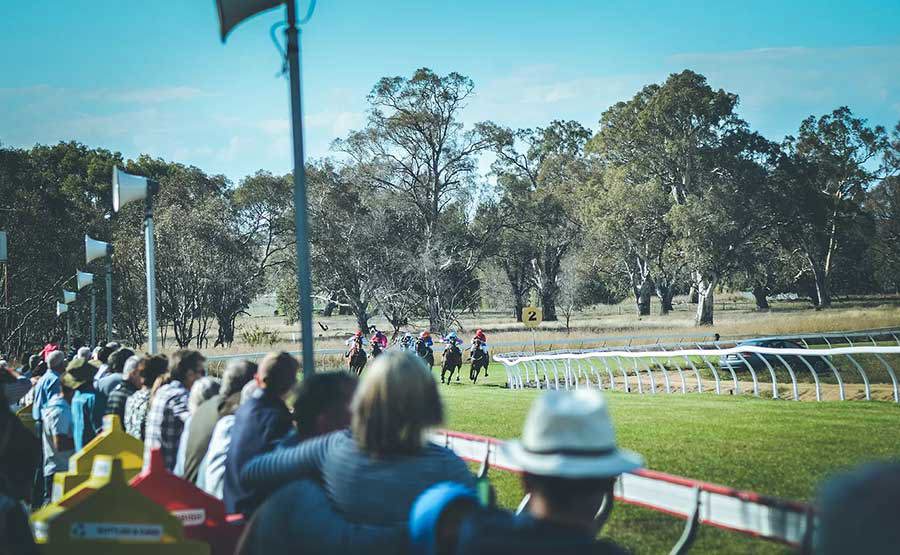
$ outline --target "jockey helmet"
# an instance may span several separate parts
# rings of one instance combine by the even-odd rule
[[[430,332],[426,330],[420,333],[420,338],[425,338],[430,337]]]
[[[356,337],[361,337],[363,335],[361,331],[356,331],[354,335]]]

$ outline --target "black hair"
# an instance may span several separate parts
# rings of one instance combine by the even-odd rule
[[[201,369],[203,363],[206,359],[199,351],[187,349],[182,349],[174,352],[169,361],[169,372],[172,379],[182,382],[186,379],[188,372],[193,370],[197,371]]]
[[[97,355],[97,360],[105,365],[108,362],[110,355],[117,349],[109,346],[103,346],[100,350]]]
[[[134,351],[126,347],[122,347],[111,354],[108,359],[109,369],[110,373],[122,373],[126,362],[130,357],[135,355]]]
[[[143,387],[152,388],[158,377],[165,374],[168,370],[168,358],[164,355],[153,355],[151,356],[145,356],[140,363],[144,366],[141,373]]]
[[[605,492],[611,492],[618,476],[594,478],[565,478],[553,476],[544,476],[527,473],[523,474],[523,481],[532,489],[538,491],[554,506],[560,507],[570,505],[574,499],[582,498],[587,495],[593,495]]]
[[[318,416],[334,408],[341,403],[346,403],[348,396],[357,383],[357,379],[344,371],[316,373],[308,377],[305,377],[295,390],[295,397],[293,417],[296,427],[301,436],[308,437],[314,434],[314,429]]]

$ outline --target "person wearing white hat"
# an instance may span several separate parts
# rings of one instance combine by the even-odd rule
[[[502,454],[523,470],[522,485],[529,499],[526,509],[517,516],[504,511],[479,509],[462,519],[458,530],[457,553],[480,555],[511,553],[518,555],[547,554],[559,555],[624,553],[623,549],[611,542],[595,539],[612,508],[614,483],[621,474],[640,468],[644,464],[640,455],[617,447],[614,432],[604,396],[598,391],[581,390],[573,392],[552,391],[544,394],[535,401],[527,417],[521,440],[507,442],[500,447]],[[420,553],[441,553],[423,549]]]

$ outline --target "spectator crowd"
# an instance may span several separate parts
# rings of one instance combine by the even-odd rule
[[[451,450],[428,441],[428,432],[444,422],[444,409],[433,375],[420,358],[405,351],[387,350],[359,379],[345,372],[318,372],[298,382],[299,362],[287,353],[270,353],[257,363],[241,360],[230,361],[220,378],[207,376],[205,356],[194,350],[180,350],[168,355],[141,356],[116,342],[67,354],[52,342],[17,368],[0,359],[0,402],[10,410],[0,410],[0,553],[36,553],[26,511],[50,502],[55,474],[68,471],[69,458],[101,432],[104,415],[116,415],[127,433],[145,442],[144,465],[149,466],[151,450],[159,449],[167,469],[224,502],[227,512],[243,515],[247,526],[236,550],[243,555],[287,553],[540,554],[614,554],[626,552],[611,539],[597,539],[613,507],[613,488],[619,476],[643,466],[641,455],[618,448],[604,396],[598,391],[548,392],[535,399],[520,440],[504,443],[505,455],[523,469],[521,482],[528,501],[517,515],[488,506],[468,465]],[[822,519],[830,524],[813,545],[817,553],[840,553],[852,547],[868,553],[890,552],[900,541],[898,527],[871,525],[873,521],[888,523],[897,516],[898,468],[884,464],[832,482],[823,491]],[[869,495],[877,483],[881,493]]]

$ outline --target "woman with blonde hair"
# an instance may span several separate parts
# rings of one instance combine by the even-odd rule
[[[433,376],[422,360],[412,354],[399,351],[386,351],[374,361],[371,368],[362,378],[351,403],[352,419],[351,428],[322,436],[253,459],[241,473],[242,485],[257,490],[273,490],[292,480],[309,477],[319,479],[337,510],[350,522],[383,525],[398,525],[407,521],[411,505],[418,495],[432,485],[447,480],[473,486],[474,478],[463,461],[450,450],[427,441],[427,431],[443,422],[443,408]]]

